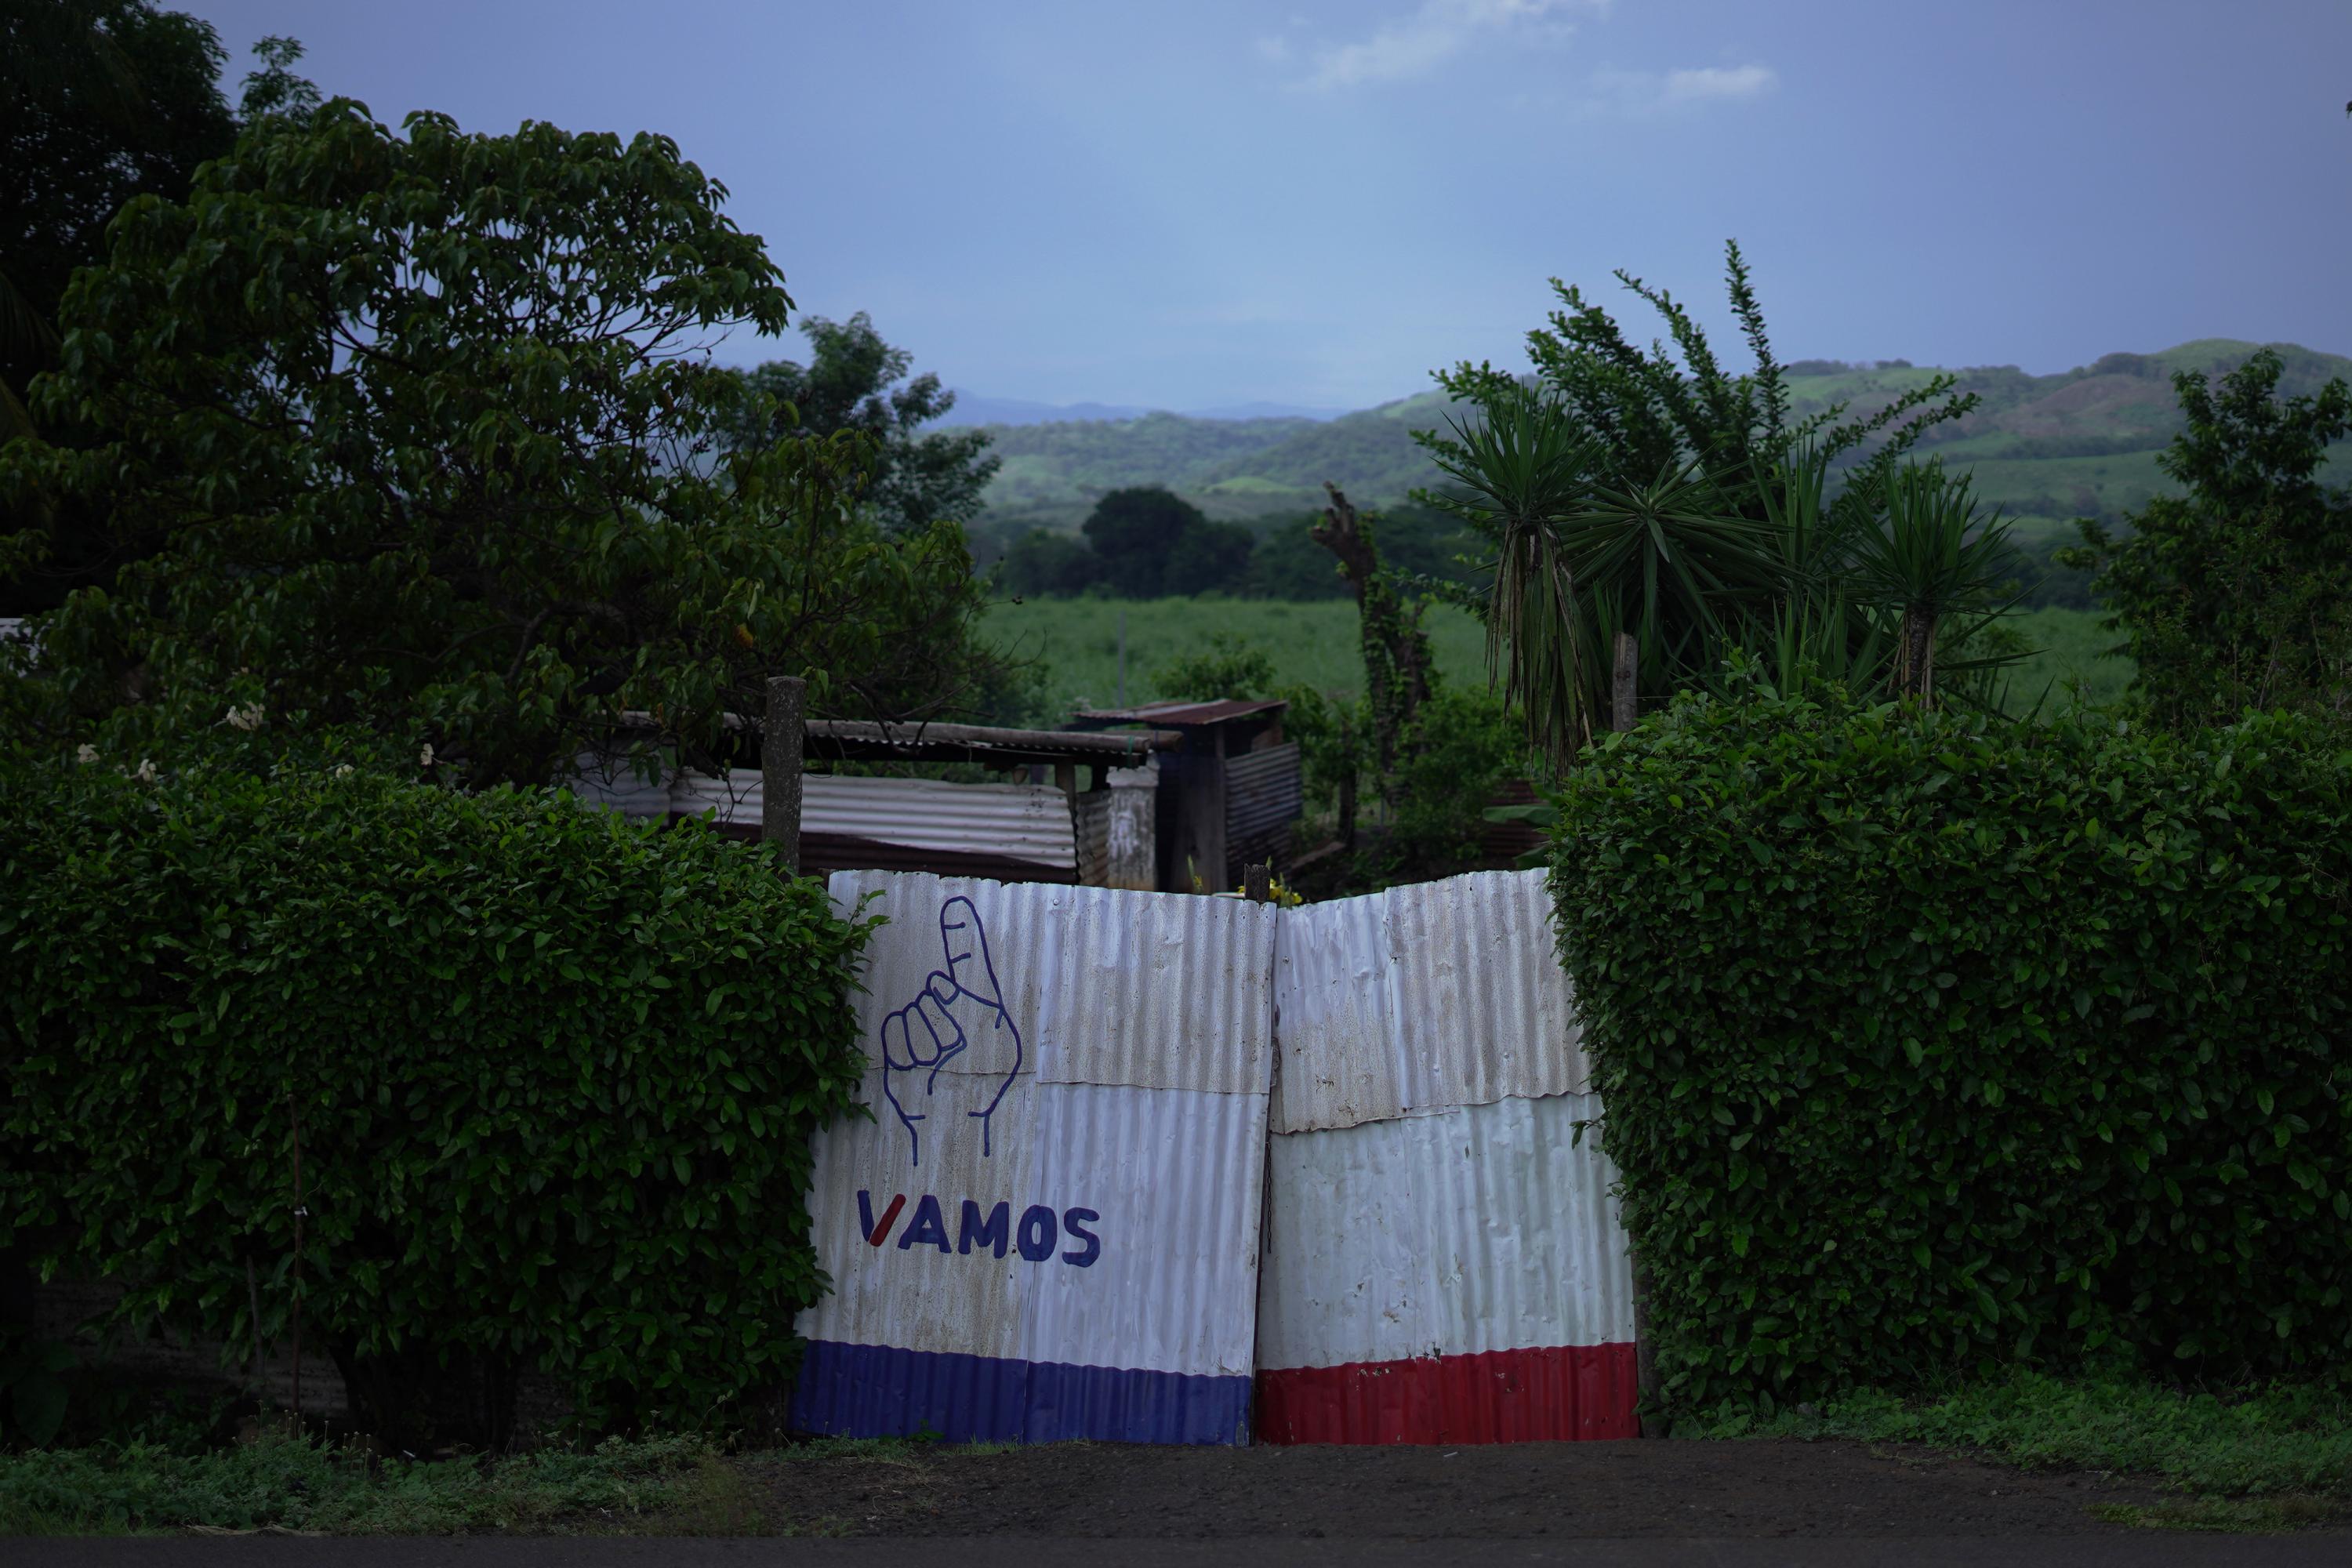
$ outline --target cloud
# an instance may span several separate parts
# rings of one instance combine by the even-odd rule
[[[1656,72],[1603,71],[1592,77],[1593,108],[1632,114],[1653,114],[1702,103],[1754,100],[1778,86],[1778,75],[1768,66],[1754,63],[1730,68],[1706,67]]]
[[[1290,54],[1290,47],[1287,39],[1278,35],[1260,37],[1255,41],[1255,47],[1259,56],[1269,62],[1279,63],[1287,59]]]
[[[1461,50],[1477,35],[1549,24],[1544,29],[1557,38],[1570,26],[1559,15],[1570,11],[1596,12],[1607,9],[1608,0],[1424,0],[1412,14],[1378,27],[1369,38],[1319,50],[1313,72],[1297,85],[1312,89],[1328,90],[1423,76]]]

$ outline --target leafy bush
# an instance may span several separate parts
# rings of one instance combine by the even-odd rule
[[[1392,869],[1444,870],[1479,858],[1479,832],[1486,806],[1503,783],[1528,772],[1531,761],[1519,721],[1486,689],[1440,689],[1420,706],[1401,752],[1396,792],[1397,808],[1382,847]]]
[[[1578,990],[1633,1242],[1647,1268],[1664,1396],[1680,1408],[1780,1400],[1865,1383],[1902,1386],[2017,1362],[2064,1368],[2092,1352],[2143,1354],[2164,1370],[2352,1372],[2352,1068],[2344,973],[2352,939],[2352,770],[2313,721],[2275,718],[2171,738],[2077,719],[2023,727],[1955,712],[1811,703],[1752,688],[1739,701],[1684,698],[1666,714],[1589,752],[1560,795],[1553,877],[1565,961]]]
[[[839,918],[818,883],[786,879],[769,853],[701,830],[635,827],[556,794],[458,795],[344,764],[257,767],[214,761],[172,769],[17,765],[0,795],[0,1065],[11,1089],[0,1122],[0,1242],[28,1246],[37,1268],[107,1274],[126,1285],[121,1314],[221,1339],[234,1352],[286,1339],[297,1299],[375,1431],[393,1438],[435,1426],[444,1367],[498,1382],[533,1366],[563,1379],[589,1423],[698,1422],[785,1372],[794,1312],[821,1290],[803,1201],[812,1131],[849,1104],[860,1066],[848,996],[867,926]],[[298,1258],[293,1237],[297,1130],[308,1229]]]

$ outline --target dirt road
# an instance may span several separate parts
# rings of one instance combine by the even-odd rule
[[[747,1461],[746,1476],[772,1525],[814,1534],[1213,1539],[1852,1537],[2086,1535],[2126,1531],[2093,1510],[2165,1502],[2151,1484],[2085,1475],[2032,1475],[1929,1452],[1830,1442],[1591,1442],[1436,1448],[1259,1447],[1238,1449],[1066,1445],[992,1453],[903,1447],[874,1454]]]

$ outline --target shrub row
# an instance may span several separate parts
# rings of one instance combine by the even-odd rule
[[[2139,734],[2112,721],[2023,725],[1900,707],[1819,706],[1759,689],[1741,701],[1692,700],[1592,752],[1560,798],[1553,875],[1563,957],[1579,993],[1634,1245],[1646,1270],[1664,1397],[1682,1408],[1777,1402],[1866,1383],[1921,1384],[2017,1361],[2062,1368],[2126,1352],[2158,1368],[2219,1375],[2352,1369],[2352,1045],[2347,1035],[2347,945],[2352,943],[2352,762],[2318,725],[2270,718],[2178,739]]]
[[[470,796],[345,765],[198,765],[151,776],[105,763],[16,767],[0,784],[0,1240],[28,1248],[37,1266],[121,1279],[126,1316],[246,1345],[285,1342],[298,1293],[312,1346],[324,1342],[366,1417],[387,1436],[425,1431],[447,1366],[487,1372],[494,1387],[533,1367],[561,1377],[591,1425],[705,1421],[787,1370],[794,1312],[821,1290],[803,1199],[812,1131],[849,1103],[861,1066],[849,996],[867,926],[837,916],[819,883],[785,879],[769,854],[698,830],[634,827],[562,795],[497,791]],[[298,1137],[307,1226],[298,1260],[293,1230]]]

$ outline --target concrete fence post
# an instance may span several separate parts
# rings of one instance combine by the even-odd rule
[[[782,846],[786,867],[795,875],[799,873],[806,683],[799,678],[775,677],[768,679],[761,752],[762,782],[761,841]]]

